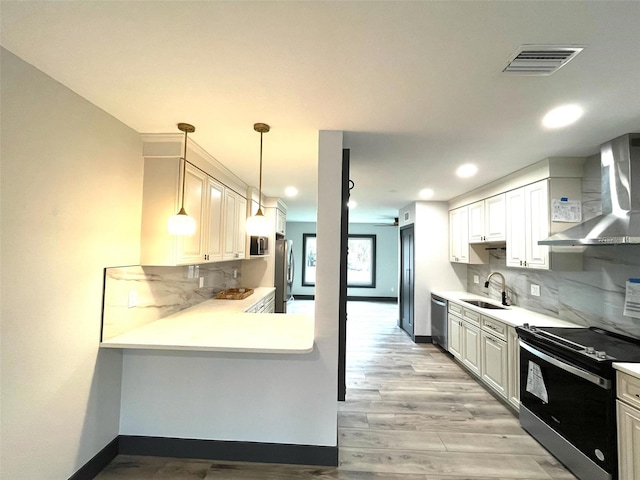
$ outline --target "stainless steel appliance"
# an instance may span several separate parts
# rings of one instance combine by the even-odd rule
[[[615,401],[615,371],[612,366],[613,361],[629,362],[640,362],[640,340],[593,327],[584,328],[537,327],[526,324],[516,328],[520,339],[520,424],[579,478],[583,480],[608,480],[617,479],[617,455]]]
[[[266,255],[268,252],[268,238],[261,236],[250,236],[250,255]]]
[[[593,218],[538,242],[541,245],[597,245],[640,244],[640,133],[630,133],[609,141],[601,146],[601,179],[602,215]]]
[[[278,234],[276,238],[275,256],[274,283],[276,289],[275,296],[275,313],[286,313],[288,301],[293,300],[292,291],[293,279],[294,275],[293,242]]]
[[[431,296],[431,321],[432,343],[439,345],[446,350],[448,349],[447,338],[448,334],[447,323],[447,301],[433,294]]]

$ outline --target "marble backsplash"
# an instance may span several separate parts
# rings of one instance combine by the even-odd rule
[[[467,291],[497,299],[501,298],[501,282],[499,277],[493,276],[488,290],[483,287],[488,274],[496,270],[505,276],[510,303],[531,310],[587,326],[595,326],[640,338],[640,320],[623,315],[626,281],[630,278],[640,278],[640,245],[586,247],[583,254],[583,270],[574,272],[534,270],[506,267],[505,250],[492,250],[489,265],[469,265],[467,273]],[[583,221],[601,213],[600,188],[600,159],[598,155],[588,158],[583,169],[582,193]],[[531,284],[540,285],[540,297],[530,296]],[[474,283],[474,275],[479,276],[479,284]]]
[[[241,279],[241,261],[231,261],[222,263],[172,267],[150,266],[132,266],[105,268],[102,340],[105,340],[192,306],[211,298],[218,292],[224,289],[238,287]],[[136,306],[129,308],[130,292],[134,292]],[[199,287],[199,277],[203,277],[203,287]],[[234,269],[237,275],[234,279]]]

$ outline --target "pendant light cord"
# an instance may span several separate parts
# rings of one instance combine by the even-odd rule
[[[185,133],[184,146],[184,152],[182,160],[183,162],[182,185],[181,211],[184,210],[185,185],[186,183],[186,168],[187,138],[187,132],[185,129],[184,135]]]
[[[262,196],[261,192],[262,186],[262,176],[263,154],[263,133],[261,130],[260,135],[260,155],[259,178],[259,208],[257,214],[262,214],[261,205],[261,200]]]

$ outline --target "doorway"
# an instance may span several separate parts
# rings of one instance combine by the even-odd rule
[[[414,336],[414,226],[410,225],[400,229],[400,270],[401,274],[400,287],[399,327],[403,329],[413,340]]]

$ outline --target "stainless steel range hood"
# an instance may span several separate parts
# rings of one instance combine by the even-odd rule
[[[602,214],[594,218],[538,242],[541,245],[562,246],[640,244],[640,133],[630,133],[617,138],[606,143],[601,146],[601,156]]]

